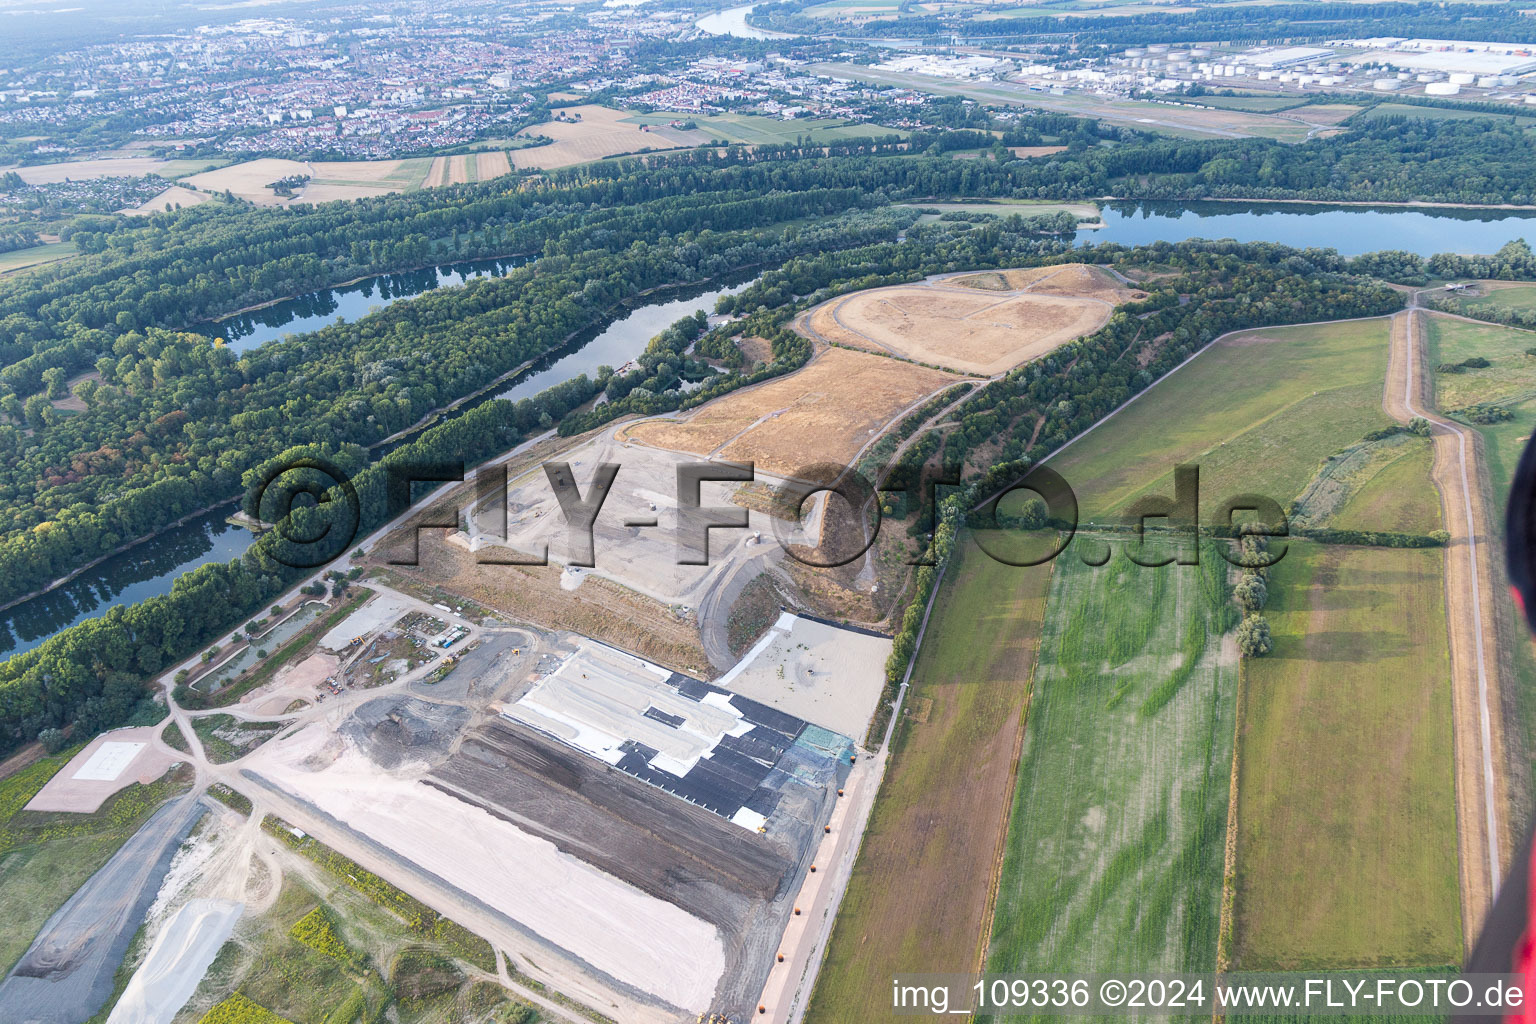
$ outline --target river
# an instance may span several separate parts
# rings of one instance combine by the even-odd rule
[[[711,35],[724,35],[740,38],[764,40],[791,38],[799,38],[795,34],[762,30],[749,25],[745,19],[756,4],[732,8],[712,14],[698,20],[696,24],[699,29]]]
[[[202,565],[237,558],[255,539],[249,531],[224,522],[236,509],[233,494],[229,506],[199,516],[108,559],[65,584],[10,608],[0,621],[0,658],[32,649],[54,633],[116,605],[133,603],[168,591],[178,576]],[[701,310],[710,313],[719,297],[741,291],[751,280],[641,306],[599,331],[591,332],[536,364],[489,398],[521,399],[585,372],[592,376],[601,364],[618,367],[642,354],[649,340],[676,320]],[[406,275],[393,275],[293,299],[265,308],[263,312],[287,309],[293,317],[288,323],[267,322],[265,340],[330,323],[341,311],[358,308],[359,295],[376,307],[493,271],[489,265],[459,264]],[[315,326],[301,327],[316,309],[330,309]],[[414,277],[421,288],[412,294],[402,290],[399,284]],[[455,411],[457,416],[479,402],[471,402]],[[367,313],[367,305],[348,317]]]
[[[1536,245],[1536,211],[1488,211],[1442,208],[1356,207],[1282,203],[1176,202],[1106,203],[1102,212],[1104,227],[1079,230],[1077,240],[1084,243],[1112,242],[1132,246],[1162,241],[1175,242],[1196,238],[1275,242],[1299,248],[1332,247],[1345,256],[1385,250],[1404,250],[1427,256],[1442,252],[1490,254],[1511,240],[1527,237]]]
[[[1437,252],[1491,253],[1510,240],[1528,236],[1536,241],[1536,212],[1383,208],[1205,202],[1201,203],[1114,203],[1104,209],[1105,227],[1078,231],[1080,243],[1116,242],[1131,245],[1199,237],[1278,242],[1299,247],[1332,247],[1347,255],[1397,248],[1427,255]],[[233,506],[201,516],[109,559],[61,587],[11,608],[0,624],[0,657],[30,649],[57,631],[115,605],[135,602],[167,591],[178,576],[201,565],[237,557],[252,541],[250,533],[223,522]],[[374,308],[476,277],[504,273],[516,263],[506,260],[452,264],[410,273],[382,276],[292,299],[208,327],[241,351],[288,334],[322,327],[340,315],[355,320]],[[541,361],[490,397],[520,399],[603,364],[617,367],[641,354],[648,340],[674,321],[697,310],[712,311],[717,298],[746,287],[742,284],[642,306],[603,329],[583,337]]]

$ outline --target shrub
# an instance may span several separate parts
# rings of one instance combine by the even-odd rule
[[[1260,614],[1251,614],[1245,618],[1236,630],[1235,637],[1241,654],[1245,657],[1260,657],[1270,652],[1273,646],[1270,629],[1266,619]]]

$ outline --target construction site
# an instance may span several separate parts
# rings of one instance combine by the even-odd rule
[[[336,830],[394,875],[417,875],[453,894],[439,912],[490,927],[514,969],[622,1021],[671,1021],[720,1012],[741,1019],[753,1012],[781,953],[783,935],[861,750],[849,734],[862,736],[878,698],[889,640],[789,615],[742,662],[751,697],[577,635],[519,631],[516,651],[488,630],[478,653],[499,647],[499,654],[467,658],[442,691],[417,684],[307,713],[304,722],[239,762],[240,776],[276,798],[285,818]],[[846,693],[821,721],[801,717],[801,680],[819,678]],[[851,658],[827,660],[839,636],[849,639]]]

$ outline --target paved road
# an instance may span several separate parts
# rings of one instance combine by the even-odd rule
[[[77,1024],[98,1012],[114,989],[114,975],[154,899],[177,850],[204,810],[196,789],[158,809],[100,870],[93,875],[50,919],[8,977],[0,985],[0,1020],[8,1024]]]

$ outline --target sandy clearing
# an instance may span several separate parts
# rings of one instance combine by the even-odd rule
[[[1033,268],[1008,269],[937,278],[915,284],[872,289],[830,300],[804,314],[796,324],[802,331],[819,340],[881,352],[958,371],[993,376],[1045,354],[1102,326],[1118,303],[1145,296],[1144,292],[1122,286],[1098,268],[1082,264],[1060,264]]]
[[[271,681],[242,696],[239,702],[243,709],[253,714],[270,716],[282,714],[294,700],[313,701],[317,690],[327,677],[335,673],[340,663],[340,658],[334,654],[316,652],[297,664],[285,666],[277,672]]]
[[[670,904],[649,896],[491,814],[408,777],[390,775],[320,724],[313,724],[285,740],[273,740],[257,751],[251,770],[525,927],[617,980],[692,1013],[705,1012],[724,969],[724,953],[718,929]],[[306,762],[325,759],[339,741],[345,748],[324,770],[306,770]],[[452,845],[442,842],[444,834],[455,837]]]
[[[862,743],[885,682],[885,663],[892,649],[891,639],[854,632],[786,612],[730,672],[715,684]]]
[[[174,208],[195,206],[212,199],[212,195],[177,185],[170,187],[152,199],[136,207],[126,209],[121,212],[131,216],[141,216],[165,211],[167,202]]]
[[[1403,423],[1420,414],[1434,425],[1434,460],[1431,474],[1442,501],[1443,522],[1452,539],[1445,550],[1448,631],[1451,654],[1457,814],[1461,878],[1463,932],[1469,953],[1501,881],[1501,868],[1512,855],[1506,788],[1497,767],[1506,764],[1501,719],[1489,709],[1501,707],[1496,624],[1488,588],[1499,578],[1492,563],[1489,518],[1484,496],[1481,436],[1476,430],[1447,422],[1428,410],[1433,404],[1417,318],[1424,315],[1414,306],[1392,318],[1390,358],[1383,403],[1388,414]]]
[[[392,622],[408,609],[408,604],[402,599],[383,594],[378,594],[349,615],[319,639],[319,646],[332,651],[345,650],[354,638],[367,635]]]
[[[156,780],[176,761],[171,757],[156,750],[153,741],[159,726],[112,730],[95,738],[50,779],[23,809],[34,811],[93,813],[112,795],[134,783],[147,784]],[[114,753],[127,754],[127,745],[139,745],[130,755],[109,765],[103,762]]]
[[[180,907],[165,924],[107,1020],[107,1024],[169,1024],[193,993],[242,914],[245,905],[232,901],[195,899]]]
[[[620,431],[620,438],[662,448],[757,464],[758,470],[782,477],[819,461],[846,464],[895,417],[919,400],[954,383],[958,379],[945,371],[916,366],[865,353],[833,348],[824,350],[798,372],[710,401],[684,420],[661,419],[645,421]]]

